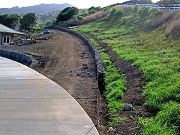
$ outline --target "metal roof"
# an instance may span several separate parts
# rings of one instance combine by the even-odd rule
[[[0,32],[6,33],[10,33],[22,35],[27,35],[25,33],[19,32],[12,29],[4,25],[0,24]]]

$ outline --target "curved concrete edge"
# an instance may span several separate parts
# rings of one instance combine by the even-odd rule
[[[23,135],[27,134],[36,135],[82,135],[99,135],[97,130],[94,125],[92,121],[84,110],[80,105],[70,94],[57,84],[51,80],[47,78],[41,74],[21,64],[11,60],[4,58],[0,57],[0,120],[0,134],[17,135]]]

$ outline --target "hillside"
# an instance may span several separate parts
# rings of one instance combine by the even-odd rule
[[[57,11],[47,12],[49,13],[39,14],[37,15],[38,19],[38,22],[43,23],[44,23],[49,20],[55,20],[60,12],[62,10],[55,10]]]
[[[42,14],[55,11],[64,9],[65,8],[71,6],[70,4],[66,3],[62,4],[43,4],[32,6],[25,7],[21,7],[5,8],[1,8],[0,10],[0,14],[24,14],[31,13]]]
[[[180,76],[179,72],[180,58],[179,60],[180,52],[180,40],[179,36],[180,30],[180,10],[164,12],[155,9],[143,8],[126,8],[116,7],[116,9],[107,9],[111,10],[111,14],[105,18],[80,26],[80,28],[76,28],[77,31],[83,34],[92,41],[94,45],[98,48],[106,70],[105,80],[106,86],[106,90],[104,94],[106,98],[106,102],[109,116],[109,120],[107,123],[111,129],[111,133],[107,133],[112,135],[119,134],[127,134],[125,135],[133,134],[156,135],[179,135],[180,107],[180,92],[179,94],[180,82],[179,80]],[[128,111],[125,109],[125,105],[133,106]],[[134,82],[131,78],[135,78]]]

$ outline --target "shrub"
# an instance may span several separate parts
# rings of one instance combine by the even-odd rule
[[[112,118],[108,123],[109,126],[112,127],[116,126],[123,123],[123,119],[120,117],[114,117],[116,118]]]
[[[97,12],[93,9],[89,11],[89,14],[93,14]]]
[[[75,7],[68,7],[66,8],[60,12],[58,16],[57,17],[57,21],[55,22],[65,21],[70,20],[73,16],[78,14],[78,9]]]
[[[83,20],[83,16],[77,16],[77,18],[80,22],[81,21]]]
[[[123,12],[120,10],[115,11],[117,10],[113,10],[111,13],[111,15],[115,17],[120,19],[121,18],[123,17]]]
[[[84,12],[80,15],[83,17],[85,17],[89,15],[87,11]]]

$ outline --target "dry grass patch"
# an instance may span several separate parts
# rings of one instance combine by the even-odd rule
[[[149,22],[149,27],[150,25],[152,29],[153,28],[161,27],[165,29],[165,32],[166,36],[180,36],[180,10],[174,10],[176,11],[171,11],[164,13],[164,15],[160,18],[158,18],[154,20]]]
[[[88,16],[84,17],[84,21],[89,22],[94,20],[99,19],[101,18],[109,15],[109,12],[107,11],[101,11],[97,12]]]

